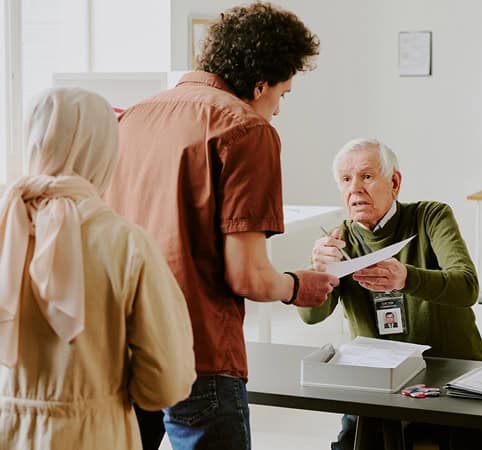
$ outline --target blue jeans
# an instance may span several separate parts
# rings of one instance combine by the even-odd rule
[[[200,376],[193,385],[191,394],[186,400],[182,401],[170,408],[164,409],[164,425],[169,437],[173,450],[250,450],[251,446],[248,403],[247,398],[246,384],[242,379],[228,376],[216,375]]]
[[[338,435],[337,442],[331,442],[331,450],[352,450],[354,447],[356,427],[357,420],[357,416],[344,414],[342,417],[342,428]]]

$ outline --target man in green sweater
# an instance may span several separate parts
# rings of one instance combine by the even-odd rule
[[[341,248],[351,257],[357,257],[415,235],[396,257],[386,260],[341,279],[339,285],[320,307],[298,309],[301,319],[310,324],[321,322],[333,312],[337,304],[341,302],[353,336],[365,336],[430,345],[431,349],[424,354],[428,356],[482,360],[482,342],[471,307],[478,298],[479,286],[476,272],[452,211],[448,205],[430,200],[411,203],[398,203],[397,198],[401,183],[401,176],[396,155],[385,145],[375,140],[357,139],[346,144],[334,158],[333,172],[347,210],[349,218],[329,235],[317,240],[312,252],[313,270],[324,271],[327,263],[342,260]],[[337,442],[332,444],[332,449],[353,448],[356,416],[343,416],[343,427]],[[386,329],[384,319],[388,311],[397,316],[398,326]]]

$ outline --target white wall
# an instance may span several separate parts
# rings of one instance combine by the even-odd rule
[[[322,39],[317,71],[296,76],[293,91],[282,104],[281,114],[274,122],[283,140],[283,168],[285,200],[289,203],[341,204],[330,171],[331,159],[339,147],[348,140],[358,136],[379,137],[396,151],[400,160],[403,178],[400,200],[435,199],[449,203],[453,208],[470,249],[474,253],[475,237],[475,203],[466,200],[467,195],[482,189],[482,152],[481,145],[482,123],[482,28],[478,25],[482,14],[482,4],[477,0],[467,0],[462,3],[449,0],[404,1],[394,0],[341,0],[337,1],[284,0],[274,2],[296,13]],[[174,69],[186,69],[188,64],[188,19],[189,15],[212,16],[240,2],[217,0],[204,3],[202,9],[196,0],[176,0],[171,3],[171,64]],[[427,30],[433,32],[433,75],[429,77],[398,77],[398,31]]]
[[[79,72],[88,70],[89,63],[89,44],[88,25],[89,15],[88,0],[69,0],[68,2],[56,0],[59,17],[58,39],[53,47],[57,49],[58,53],[58,64],[55,70],[63,72]]]
[[[475,202],[466,200],[466,196],[482,189],[482,30],[479,23],[482,12],[482,3],[477,0],[469,0],[459,3],[448,0],[408,0],[401,2],[394,0],[384,0],[379,40],[380,48],[380,60],[378,68],[380,76],[379,111],[379,136],[392,146],[399,156],[404,176],[401,194],[401,200],[436,199],[449,203],[454,209],[464,236],[473,251],[475,243]],[[404,78],[397,75],[397,42],[399,30],[432,30],[433,44],[432,76],[419,78]]]
[[[282,5],[296,13],[321,40],[321,49],[316,71],[300,74],[295,77],[292,93],[283,101],[281,113],[273,122],[278,129],[283,143],[283,163],[284,195],[287,203],[339,204],[339,195],[331,174],[331,161],[337,149],[348,139],[374,129],[376,125],[377,102],[373,100],[376,95],[378,83],[378,73],[371,68],[378,64],[376,24],[379,16],[377,1],[359,2],[353,0],[312,2],[286,0]]]
[[[169,70],[170,60],[170,0],[107,0],[99,1],[91,0],[93,24],[92,31],[93,52],[92,59],[92,70],[102,72],[161,72]]]

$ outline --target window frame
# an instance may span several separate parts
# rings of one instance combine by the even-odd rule
[[[3,0],[4,12],[3,22],[5,51],[4,80],[4,94],[5,122],[5,155],[6,175],[5,184],[0,183],[0,191],[4,190],[6,186],[22,175],[24,155],[23,146],[22,66],[22,0]]]

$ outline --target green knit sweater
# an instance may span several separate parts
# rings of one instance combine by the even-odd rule
[[[419,202],[407,204],[397,203],[397,212],[382,229],[372,232],[349,220],[341,224],[342,238],[346,243],[346,251],[352,258],[365,254],[352,231],[355,226],[371,250],[377,250],[416,234],[416,238],[409,242],[395,257],[407,266],[407,276],[405,288],[401,290],[405,297],[406,319],[409,333],[381,336],[377,332],[374,306],[371,294],[352,279],[350,275],[342,278],[339,285],[322,306],[315,308],[298,308],[298,312],[305,322],[312,324],[322,321],[334,311],[339,300],[342,304],[353,336],[375,337],[428,345],[432,347],[425,355],[430,356],[482,360],[482,342],[471,307],[477,300],[479,287],[475,268],[450,207],[439,202]]]

